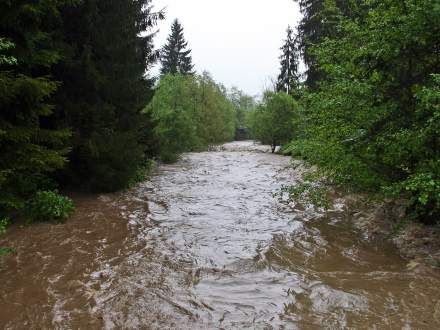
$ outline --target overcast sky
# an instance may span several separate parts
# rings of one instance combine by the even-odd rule
[[[153,0],[156,10],[166,7],[166,20],[159,22],[160,31],[155,40],[156,47],[162,47],[170,31],[171,22],[176,18],[180,20],[184,28],[185,37],[192,51],[193,61],[198,72],[206,70],[212,74],[215,80],[222,83],[227,87],[236,86],[248,94],[253,95],[259,94],[268,83],[270,77],[277,77],[279,66],[280,47],[286,35],[287,25],[295,26],[300,18],[299,8],[293,0]]]

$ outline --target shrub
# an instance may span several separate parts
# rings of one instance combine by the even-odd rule
[[[319,172],[312,171],[305,174],[303,178],[304,181],[294,186],[283,186],[279,195],[281,198],[287,192],[289,202],[293,201],[304,206],[310,205],[317,209],[322,209],[326,211],[330,209],[331,203],[329,193],[329,183],[323,175]]]
[[[7,247],[0,247],[0,256],[4,256],[11,255],[16,253],[16,249]]]
[[[41,221],[49,221],[62,222],[73,212],[74,208],[72,200],[67,197],[61,195],[56,191],[39,191],[33,198],[26,202],[25,209],[25,213],[27,218],[30,222]]]
[[[153,160],[148,160],[141,166],[139,166],[136,172],[129,182],[129,186],[131,187],[139,183],[141,183],[147,180],[156,166],[156,162]]]
[[[6,218],[1,218],[0,221],[0,235],[3,235],[6,231],[6,229],[10,222],[9,218],[8,218],[4,217]]]

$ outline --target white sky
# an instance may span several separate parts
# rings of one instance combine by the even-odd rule
[[[162,47],[170,31],[171,22],[178,17],[184,28],[184,35],[192,51],[193,64],[198,72],[209,71],[217,82],[223,83],[227,87],[236,86],[249,95],[259,94],[268,83],[270,78],[278,76],[280,48],[286,36],[286,30],[288,25],[295,27],[300,18],[299,8],[293,0],[153,0],[155,10],[166,7],[166,20],[159,22],[160,31],[155,40],[156,48]],[[159,68],[155,67],[154,74],[157,74]]]

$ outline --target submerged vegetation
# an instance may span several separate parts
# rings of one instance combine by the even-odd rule
[[[9,218],[5,217],[6,218],[1,218],[0,221],[0,235],[3,235],[6,231],[6,229],[10,221]]]
[[[16,250],[13,248],[8,248],[0,247],[0,256],[6,256],[11,255],[16,253]]]
[[[38,221],[42,221],[63,222],[74,210],[73,202],[68,198],[60,195],[55,191],[38,191],[35,196],[26,202],[24,209],[28,221],[33,222]]]

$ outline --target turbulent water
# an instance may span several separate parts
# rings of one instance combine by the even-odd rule
[[[12,228],[0,242],[0,246],[16,247],[18,254],[0,259],[0,328],[11,329],[434,329],[440,328],[440,277],[434,272],[410,270],[393,247],[383,242],[366,241],[351,225],[340,204],[326,216],[307,208],[293,208],[280,201],[276,194],[282,186],[295,184],[300,175],[299,170],[291,167],[289,158],[270,154],[267,147],[255,145],[251,142],[235,142],[211,152],[186,154],[177,164],[160,166],[151,180],[130,191],[113,195],[76,197],[77,213],[64,225],[43,224]]]

